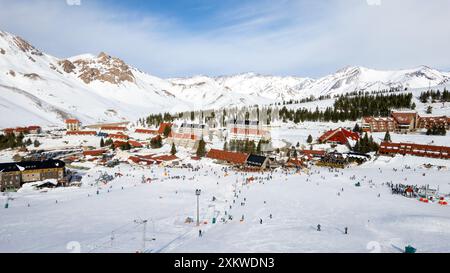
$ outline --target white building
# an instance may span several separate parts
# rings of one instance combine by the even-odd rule
[[[268,125],[263,125],[260,121],[232,119],[228,121],[227,126],[229,133],[229,140],[247,140],[252,141],[259,142],[260,140],[267,141],[271,139],[270,128]]]

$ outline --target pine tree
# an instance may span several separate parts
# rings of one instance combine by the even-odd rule
[[[105,145],[104,139],[102,138],[101,137],[100,146],[100,147],[104,147]]]
[[[385,135],[384,140],[386,142],[391,142],[391,137],[389,131],[387,131]]]
[[[363,132],[362,131],[358,123],[356,123],[354,128],[353,131],[354,132],[359,133]]]
[[[176,155],[177,151],[174,143],[172,143],[171,154],[172,155]]]
[[[34,142],[34,147],[39,147],[41,145],[39,141],[36,139]]]
[[[198,147],[196,153],[197,157],[204,157],[206,154],[206,144],[204,140],[203,141],[203,137],[199,142]]]
[[[224,151],[228,151],[228,146],[227,142],[225,142],[223,148]]]
[[[256,150],[256,152],[259,156],[262,152],[262,141],[261,139],[258,143]]]
[[[169,126],[165,126],[163,133],[164,137],[166,138],[170,135],[171,131],[171,127]]]

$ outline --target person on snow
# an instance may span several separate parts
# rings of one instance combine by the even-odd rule
[[[261,220],[260,218],[260,224],[264,223],[263,222],[262,218]]]
[[[199,237],[202,237],[202,230],[199,230]]]
[[[345,229],[344,233],[347,234],[348,234],[348,227],[345,227],[344,231]]]
[[[319,223],[317,226],[317,231],[321,231],[321,225]]]

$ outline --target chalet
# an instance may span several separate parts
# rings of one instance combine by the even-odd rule
[[[138,141],[130,140],[127,139],[126,141],[117,140],[113,142],[114,149],[115,148],[119,148],[124,146],[128,144],[133,148],[142,148],[144,145]]]
[[[128,142],[130,145],[131,146],[135,148],[142,148],[144,145],[141,143],[137,141],[133,140],[129,140]]]
[[[318,139],[320,143],[329,143],[334,144],[349,145],[349,141],[355,141],[359,140],[360,137],[358,133],[347,130],[343,128],[339,128],[337,129],[328,131],[325,133]]]
[[[250,154],[245,162],[246,166],[252,169],[256,169],[263,170],[270,167],[269,160],[269,158],[265,156],[256,155],[254,154]]]
[[[119,134],[108,134],[108,138],[111,138],[113,140],[128,140],[129,138],[130,137],[126,135],[121,133],[117,133]]]
[[[21,134],[37,134],[41,133],[41,127],[39,126],[27,126],[29,127],[25,127],[7,128],[2,130],[5,135],[10,134],[15,134],[13,135],[18,136]]]
[[[270,131],[268,127],[263,125],[260,121],[253,120],[243,120],[233,119],[228,121],[227,126],[229,133],[229,140],[248,140],[257,142],[261,140],[267,141],[271,139]]]
[[[16,189],[20,188],[23,184],[31,182],[41,181],[49,179],[53,179],[62,180],[65,174],[65,162],[58,160],[49,160],[45,161],[35,161],[11,163],[0,163],[0,191]]]
[[[79,131],[81,128],[81,122],[79,120],[75,119],[66,119],[65,122],[67,131]]]
[[[395,120],[396,126],[396,131],[401,133],[405,133],[413,131],[417,128],[418,120],[418,116],[416,112],[392,112],[391,115],[394,120]]]
[[[289,168],[301,168],[305,167],[305,165],[302,160],[295,158],[289,158],[284,167]]]
[[[336,153],[327,153],[315,164],[318,166],[334,168],[345,168],[345,167],[348,163],[347,159],[342,155],[344,154]]]
[[[395,118],[387,117],[364,117],[362,121],[362,130],[365,132],[394,132],[396,128],[396,123],[394,119]]]
[[[235,165],[239,165],[241,166],[245,164],[247,159],[249,156],[249,154],[245,153],[232,152],[228,151],[220,150],[216,149],[212,149],[207,153],[206,157],[217,161],[220,163],[225,163]]]
[[[427,145],[408,143],[402,143],[382,142],[379,150],[379,154],[392,155],[400,154],[401,155],[410,155],[435,158],[450,159],[450,147],[442,146],[437,146]]]
[[[29,126],[28,129],[29,133],[32,134],[40,134],[42,132],[42,128],[39,126]]]
[[[437,117],[433,117],[429,116],[431,117],[419,117],[418,124],[418,128],[423,129],[429,129],[435,127],[442,128],[446,128],[444,129],[448,130],[450,125],[449,118],[445,116]]]

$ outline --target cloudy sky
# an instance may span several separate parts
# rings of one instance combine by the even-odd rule
[[[450,71],[450,30],[448,21],[450,1],[443,0],[235,0],[16,0],[0,0],[0,29],[20,35],[45,52],[62,58],[85,53],[97,54],[102,51],[121,58],[133,66],[151,74],[162,77],[188,76],[201,74],[211,76],[252,72],[264,74],[306,76],[315,78],[335,71],[347,65],[358,65],[379,69],[396,69],[427,65],[446,71]]]

